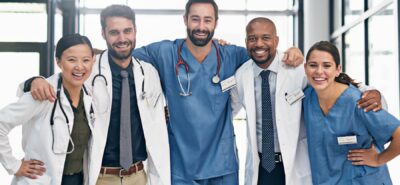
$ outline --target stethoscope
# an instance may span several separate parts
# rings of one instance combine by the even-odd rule
[[[179,45],[177,52],[178,56],[178,61],[175,67],[176,74],[181,91],[179,94],[181,96],[189,96],[193,93],[190,91],[191,80],[190,82],[189,68],[188,64],[183,60],[181,56],[181,52],[183,45],[186,40],[182,40],[184,41]],[[215,74],[213,76],[211,80],[213,84],[218,84],[220,81],[219,75],[220,69],[220,57],[218,49],[215,43],[212,40],[212,43],[215,49],[217,56],[217,70]],[[184,65],[188,82],[186,92],[182,85],[179,74],[179,65]]]
[[[92,87],[94,87],[95,82],[97,78],[99,78],[103,79],[107,87],[108,85],[108,83],[106,78],[101,72],[101,65],[102,57],[104,53],[107,50],[103,50],[100,55],[99,60],[98,67],[99,73],[94,76],[92,82]],[[142,100],[145,98],[146,94],[144,87],[145,77],[143,68],[139,61],[135,57],[131,57],[134,58],[137,63],[139,64],[143,78],[142,83],[142,91],[140,96]]]
[[[52,149],[55,154],[70,154],[74,151],[75,147],[74,143],[71,136],[71,133],[69,125],[69,121],[68,117],[65,112],[61,103],[60,96],[62,82],[62,78],[60,74],[57,84],[57,91],[56,95],[57,99],[56,99],[52,109],[51,115],[50,122],[52,133],[52,139],[53,137],[52,145]],[[61,110],[65,118],[68,130],[69,139],[69,143],[70,141],[72,147],[71,150],[64,153],[65,152],[56,152],[54,149],[54,127],[53,129],[54,123],[54,115],[57,103],[58,103]],[[95,119],[92,104],[90,108],[90,114],[89,112],[91,123],[93,123]],[[86,95],[89,93],[87,91],[84,85],[83,88]]]

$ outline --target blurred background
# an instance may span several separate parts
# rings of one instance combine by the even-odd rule
[[[278,49],[284,50],[292,45],[298,47],[305,53],[312,44],[321,40],[328,40],[334,42],[338,47],[341,53],[344,71],[358,81],[379,89],[388,102],[389,112],[399,118],[400,114],[399,97],[400,93],[399,56],[399,5],[398,0],[240,0],[215,0],[220,8],[220,17],[215,34],[216,38],[223,39],[237,45],[245,46],[245,26],[252,18],[262,16],[272,19],[276,24],[280,40]],[[100,11],[105,7],[111,4],[123,4],[128,5],[136,11],[137,39],[137,47],[143,46],[156,41],[186,37],[186,31],[183,21],[184,6],[187,0],[31,0],[0,0],[0,7],[0,63],[0,83],[3,88],[0,98],[0,108],[17,100],[16,95],[17,85],[32,76],[41,75],[46,77],[58,71],[54,57],[54,45],[62,35],[72,33],[80,33],[89,37],[95,48],[106,49],[106,44],[101,36]],[[240,174],[242,181],[245,146],[245,117],[243,113],[235,119],[235,128],[241,168]],[[11,132],[9,136],[14,155],[22,159],[23,153],[21,146],[21,131],[20,127]],[[388,163],[394,185],[400,185],[400,159],[398,158]],[[1,184],[10,184],[12,176],[7,174],[4,168],[0,168],[0,174]]]

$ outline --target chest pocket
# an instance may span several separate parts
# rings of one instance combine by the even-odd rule
[[[214,92],[214,96],[213,109],[215,111],[220,111],[225,109],[225,107],[227,104],[229,97],[230,90],[228,90],[224,92],[223,93],[219,84],[215,84],[216,87],[213,87]]]

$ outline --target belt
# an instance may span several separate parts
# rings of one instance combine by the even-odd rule
[[[139,171],[143,169],[144,166],[142,162],[138,162],[140,163],[133,164],[126,172],[126,170],[122,168],[108,167],[101,167],[100,173],[103,174],[118,175],[120,177],[130,175]]]
[[[282,163],[283,161],[282,156],[280,152],[274,154],[275,163]],[[262,154],[260,152],[259,154],[260,160],[262,158]]]

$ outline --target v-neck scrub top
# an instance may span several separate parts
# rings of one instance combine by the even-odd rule
[[[384,144],[388,142],[396,128],[400,125],[400,121],[389,113],[383,110],[376,112],[371,111],[365,112],[361,109],[357,107],[356,101],[360,99],[362,94],[356,87],[350,85],[339,97],[334,105],[329,111],[327,115],[324,115],[319,105],[317,94],[312,87],[308,87],[305,91],[305,97],[303,104],[304,117],[307,131],[309,153],[312,172],[313,185],[372,185],[379,184],[392,185],[390,178],[389,173],[386,165],[378,167],[358,166],[352,165],[351,161],[347,160],[347,154],[350,149],[370,149],[372,142],[380,152],[384,150]],[[356,136],[357,140],[356,144],[339,145],[337,138],[343,136]]]
[[[184,91],[187,91],[187,85],[189,79],[191,85],[190,89],[192,96],[180,96],[181,90],[175,70],[176,65],[178,61],[178,48],[184,39],[178,39],[174,41],[161,41],[135,50],[133,55],[142,60],[152,63],[159,72],[161,83],[165,94],[170,115],[168,126],[171,158],[171,169],[172,175],[187,179],[206,179],[238,172],[237,156],[232,119],[229,91],[222,92],[220,84],[216,84],[212,83],[212,77],[216,74],[217,68],[217,55],[214,44],[211,48],[210,52],[202,63],[198,62],[189,51],[185,42],[181,50],[181,57],[188,65],[190,79],[187,78],[187,74],[183,65],[179,65],[179,77]],[[220,82],[234,75],[237,68],[243,63],[249,59],[245,48],[232,45],[226,46],[221,46],[215,43],[219,52],[221,60],[221,65],[219,73]],[[147,81],[144,83],[152,83]]]

